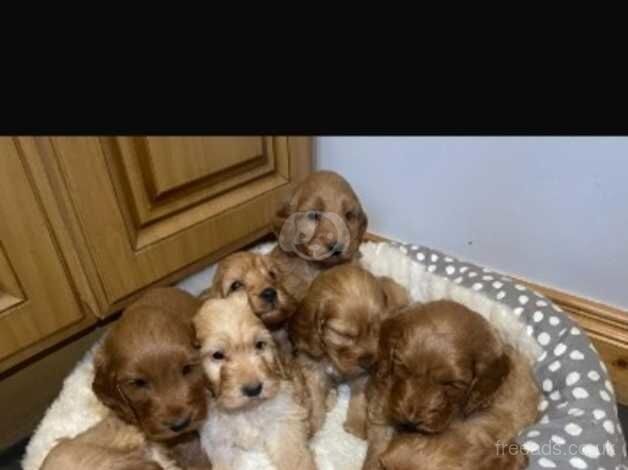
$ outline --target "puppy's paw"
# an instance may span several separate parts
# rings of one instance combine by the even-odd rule
[[[317,470],[317,468],[314,457],[313,456],[309,450],[306,450],[297,468],[300,470]]]
[[[506,452],[501,456],[501,460],[498,464],[499,468],[506,470],[524,470],[528,468],[529,460],[526,452],[524,448],[519,445],[515,443],[511,443],[508,448],[510,452]]]
[[[366,424],[364,420],[348,419],[343,423],[343,427],[345,431],[363,440],[367,440]]]
[[[337,389],[331,389],[327,395],[325,404],[326,408],[326,411],[329,412],[334,408],[337,402],[338,397],[338,393]]]
[[[529,463],[529,459],[526,453],[522,452],[517,453],[514,457],[513,455],[512,465],[512,469],[515,470],[524,470],[528,468]]]
[[[165,470],[162,466],[155,462],[145,461],[131,461],[120,467],[119,466],[120,470]]]

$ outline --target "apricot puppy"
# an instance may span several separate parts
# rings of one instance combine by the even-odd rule
[[[320,272],[340,264],[352,262],[359,257],[359,247],[368,224],[368,218],[357,196],[348,182],[339,174],[329,171],[319,171],[311,174],[297,186],[289,201],[279,209],[273,221],[273,230],[278,239],[278,245],[271,253],[282,272],[291,274],[293,279],[300,280],[289,287],[290,293],[299,301],[303,298],[309,285]]]
[[[206,456],[201,450],[197,431],[205,420],[207,412],[206,380],[200,365],[200,355],[196,343],[192,319],[200,305],[196,298],[176,288],[156,288],[149,291],[126,309],[121,317],[107,333],[103,343],[94,356],[95,375],[92,388],[99,400],[110,409],[111,414],[100,423],[74,438],[61,441],[48,455],[43,466],[46,470],[108,468],[117,469],[148,469],[169,468],[207,469],[212,468]]]
[[[409,303],[407,291],[388,277],[376,277],[366,270],[352,264],[343,264],[323,272],[313,282],[297,313],[292,317],[289,329],[297,354],[297,358],[305,375],[312,399],[312,424],[315,432],[324,424],[328,395],[338,383],[345,382],[351,384],[352,394],[344,429],[359,437],[365,438],[366,407],[364,389],[369,370],[374,365],[377,355],[380,324],[397,308]]]
[[[526,468],[526,457],[521,453],[497,455],[497,442],[510,443],[519,431],[536,420],[540,395],[530,365],[524,356],[502,341],[492,326],[479,314],[456,302],[438,301],[422,305],[413,305],[399,311],[396,316],[385,321],[381,329],[377,367],[367,386],[368,408],[368,450],[363,469],[374,470],[383,467],[389,470],[454,468],[466,470],[490,468],[513,469]]]
[[[290,363],[284,364],[269,331],[252,311],[244,291],[222,299],[211,299],[206,301],[194,321],[198,338],[201,343],[202,361],[213,397],[210,407],[209,417],[201,433],[201,443],[211,459],[215,470],[240,469],[248,451],[265,451],[274,465],[280,470],[315,469],[314,460],[307,443],[310,434],[309,423],[309,397],[302,378]]]

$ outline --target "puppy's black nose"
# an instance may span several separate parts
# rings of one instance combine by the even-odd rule
[[[365,353],[358,358],[358,362],[361,367],[365,369],[370,369],[373,365],[375,361],[375,355],[371,353]]]
[[[187,418],[182,418],[175,420],[171,422],[165,423],[173,432],[179,432],[183,430],[188,427],[191,421],[191,417],[185,417]]]
[[[277,291],[273,288],[266,288],[261,292],[260,297],[261,297],[266,301],[270,303],[274,302],[276,300],[277,296]]]
[[[260,395],[261,392],[263,387],[262,383],[256,383],[254,384],[249,384],[245,385],[241,388],[242,392],[245,396],[251,397],[255,397],[259,395]]]
[[[344,245],[335,241],[332,243],[328,243],[327,247],[330,252],[332,256],[338,256],[342,254],[344,250]]]
[[[400,432],[413,433],[418,432],[418,424],[414,422],[410,421],[405,421],[400,423],[399,423],[397,427]]]

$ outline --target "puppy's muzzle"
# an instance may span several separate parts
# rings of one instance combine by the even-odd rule
[[[176,433],[180,432],[186,429],[190,425],[191,421],[191,417],[189,415],[188,417],[175,419],[176,420],[162,423],[171,430]]]
[[[413,433],[418,434],[431,435],[435,434],[439,431],[432,428],[422,421],[418,420],[414,421],[408,421],[403,421],[394,425],[398,432],[403,433]]]
[[[417,423],[410,421],[404,421],[400,423],[398,423],[396,427],[399,432],[406,433],[416,433],[420,430],[419,429],[421,423]]]
[[[369,371],[374,365],[375,361],[375,355],[371,353],[366,353],[359,357],[358,362],[359,366],[365,370],[365,371]]]
[[[243,395],[252,398],[259,396],[261,394],[263,387],[262,383],[257,383],[244,385],[241,389]]]
[[[326,245],[332,257],[337,257],[342,255],[344,251],[345,247],[343,243],[340,243],[336,241],[333,242]]]
[[[277,293],[276,289],[272,288],[266,288],[260,293],[260,297],[265,301],[268,303],[273,304],[276,302],[277,298]]]

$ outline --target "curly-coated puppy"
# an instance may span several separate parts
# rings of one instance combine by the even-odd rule
[[[202,362],[214,399],[211,403],[209,417],[201,433],[201,443],[211,459],[215,469],[223,470],[240,468],[247,451],[265,451],[274,465],[280,470],[315,469],[314,459],[308,446],[309,430],[309,399],[298,370],[282,362],[270,333],[251,309],[246,296],[242,291],[224,299],[210,299],[205,302],[194,321],[198,338],[201,343]]]
[[[150,291],[126,309],[121,318],[110,330],[94,357],[95,375],[92,387],[96,395],[111,411],[112,415],[75,438],[61,441],[49,454],[44,464],[45,470],[65,468],[176,468],[176,464],[186,468],[211,468],[209,461],[200,448],[197,431],[207,416],[207,383],[200,364],[200,356],[192,322],[200,303],[196,298],[175,288],[158,288]],[[153,461],[158,459],[160,467]]]
[[[377,354],[380,325],[395,309],[409,303],[407,291],[388,277],[376,277],[367,270],[351,264],[344,264],[323,272],[314,280],[308,293],[290,323],[289,330],[297,354],[297,358],[306,377],[312,400],[312,425],[315,432],[324,424],[326,411],[329,407],[328,398],[335,385],[341,382],[348,382],[352,390],[348,414],[344,426],[347,431],[361,438],[365,438],[366,407],[364,389],[368,372],[375,362]]]
[[[297,186],[289,201],[277,213],[272,224],[273,230],[278,239],[278,245],[270,255],[276,259],[281,270],[288,273],[298,280],[290,291],[297,300],[301,300],[305,294],[309,285],[319,272],[340,264],[354,261],[359,255],[359,247],[368,224],[368,218],[357,196],[350,185],[342,176],[330,171],[319,171],[311,174]]]
[[[368,407],[368,452],[363,468],[367,470],[380,469],[380,465],[388,470],[453,468],[460,469],[481,469],[488,468],[513,469],[525,468],[527,461],[522,451],[498,455],[498,442],[510,443],[522,429],[536,420],[540,395],[529,364],[525,357],[503,342],[493,328],[482,316],[455,302],[439,301],[407,307],[383,323],[381,332],[377,365],[367,387]],[[493,467],[485,467],[488,461],[496,463]]]

